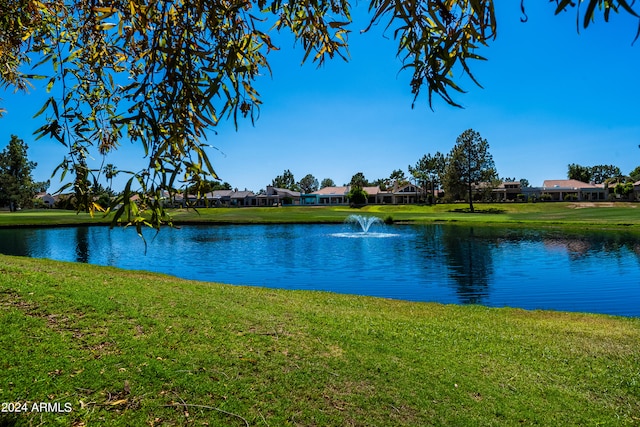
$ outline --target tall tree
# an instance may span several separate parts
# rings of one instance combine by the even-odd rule
[[[593,182],[597,184],[601,184],[613,180],[619,180],[623,177],[619,167],[612,165],[583,166],[576,164],[569,164],[567,174],[568,178],[588,183]]]
[[[330,178],[326,178],[321,181],[320,188],[330,187],[334,187],[335,186],[335,182]]]
[[[390,175],[389,180],[392,186],[395,187],[401,187],[407,184],[408,182],[407,178],[403,170],[397,169],[398,170],[393,170]]]
[[[377,186],[383,191],[387,191],[391,185],[391,182],[389,178],[379,178],[370,182],[369,183],[373,186]]]
[[[354,175],[353,175],[351,179],[350,184],[352,187],[356,187],[361,189],[369,185],[369,183],[362,172],[359,172]]]
[[[592,176],[592,172],[590,167],[578,165],[573,163],[568,165],[568,170],[567,175],[568,179],[572,179],[587,183],[591,182]]]
[[[73,185],[79,199],[89,200],[93,172],[84,159],[109,154],[126,138],[144,148],[147,165],[132,173],[121,196],[114,220],[125,216],[139,231],[144,223],[159,227],[168,217],[161,204],[161,192],[182,178],[188,185],[204,178],[205,174],[218,178],[207,154],[206,131],[228,117],[237,125],[240,117],[255,118],[262,102],[253,82],[270,69],[267,55],[277,48],[265,28],[281,32],[289,30],[303,48],[303,62],[310,58],[319,65],[336,56],[346,60],[351,21],[350,1],[344,0],[241,0],[219,1],[131,0],[98,2],[81,0],[0,1],[0,86],[27,89],[34,78],[44,77],[52,94],[41,110],[44,121],[37,134],[54,138],[69,148],[57,171],[79,175]],[[469,77],[478,85],[471,71],[471,62],[484,59],[477,51],[495,38],[497,26],[493,0],[369,1],[370,23],[364,32],[381,23],[393,28],[402,68],[412,73],[409,85],[415,101],[425,87],[430,107],[435,94],[451,105],[459,106],[450,92],[464,92],[452,76]],[[612,10],[637,16],[637,5],[627,0],[592,0],[577,2],[556,0],[556,14],[572,9],[586,28],[598,13],[607,21]],[[142,205],[151,207],[151,217],[146,219],[130,201],[134,185],[141,188]],[[82,205],[92,210],[90,202]]]
[[[449,156],[449,160],[451,171],[460,181],[466,187],[470,211],[474,213],[473,198],[473,186],[482,183],[488,183],[495,179],[497,175],[494,162],[492,156],[489,152],[489,145],[486,139],[483,139],[480,134],[472,129],[468,129],[458,136],[456,143]]]
[[[301,191],[306,194],[311,193],[318,190],[318,181],[312,174],[308,174],[299,181],[298,185]]]
[[[362,204],[366,203],[368,194],[364,191],[364,187],[368,186],[369,183],[362,172],[359,172],[352,176],[350,183],[350,190],[347,196],[354,205]]]
[[[272,180],[272,186],[278,188],[287,189],[295,191],[300,190],[291,171],[287,169],[283,173],[283,174],[278,176]]]
[[[622,178],[622,173],[619,167],[612,165],[596,165],[591,168],[591,181],[597,184],[601,184],[614,179],[618,179]]]
[[[413,167],[409,164],[408,169],[410,173],[417,181],[419,186],[426,190],[428,183],[431,191],[431,202],[435,201],[435,191],[442,182],[441,178],[444,174],[446,165],[446,158],[442,153],[436,152],[433,156],[429,154],[424,155]]]
[[[453,154],[453,150],[445,157],[445,171],[442,178],[442,183],[445,195],[445,199],[450,202],[452,202],[465,199],[466,188],[459,170],[456,167],[452,158]]]
[[[105,177],[109,182],[109,189],[111,189],[112,191],[113,179],[119,172],[116,167],[112,164],[107,164],[104,169]]]
[[[421,189],[426,190],[427,184],[429,182],[428,175],[428,164],[427,155],[424,155],[414,166],[408,165],[408,170],[411,175],[415,180],[417,184]],[[424,200],[425,195],[423,193],[420,199]]]
[[[16,211],[17,209],[29,206],[36,194],[46,184],[33,182],[32,171],[38,164],[27,159],[27,151],[28,147],[23,140],[12,134],[9,144],[0,154],[0,205],[9,205],[10,211]]]
[[[629,173],[629,176],[633,182],[635,182],[640,181],[640,166],[639,166]]]

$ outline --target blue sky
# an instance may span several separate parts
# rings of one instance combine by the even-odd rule
[[[266,75],[255,84],[264,103],[254,127],[249,121],[241,122],[237,132],[231,122],[223,124],[208,137],[212,162],[221,179],[238,188],[258,191],[288,168],[298,180],[310,172],[319,180],[330,177],[339,185],[347,183],[356,172],[363,172],[369,180],[388,177],[394,169],[406,170],[426,153],[449,152],[459,134],[471,127],[487,139],[500,177],[527,178],[532,186],[542,185],[543,179],[564,179],[570,162],[583,165],[614,164],[626,174],[640,164],[640,118],[638,114],[640,57],[640,41],[632,46],[638,21],[616,14],[607,25],[600,19],[577,34],[574,12],[554,17],[554,3],[527,1],[528,22],[522,24],[519,2],[497,2],[498,34],[490,47],[479,50],[489,61],[471,63],[471,69],[484,88],[477,87],[468,79],[457,80],[469,92],[453,96],[465,109],[453,108],[436,97],[431,111],[425,93],[411,109],[410,72],[401,72],[391,31],[383,38],[381,27],[360,35],[366,24],[366,3],[357,4],[350,36],[350,62],[335,59],[319,69],[311,62],[301,65],[303,51],[292,46],[291,37],[273,37],[282,49],[270,55],[273,76]],[[44,89],[37,89],[28,95],[0,93],[8,113],[0,121],[0,148],[6,145],[13,133],[28,142],[30,158],[38,163],[35,179],[46,180],[64,155],[64,148],[52,141],[35,141],[31,133],[41,124],[31,118],[43,103]],[[138,169],[146,163],[140,150],[125,142],[115,157],[106,160],[123,169]],[[52,180],[51,191],[59,184]]]

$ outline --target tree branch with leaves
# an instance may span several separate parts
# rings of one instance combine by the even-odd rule
[[[271,38],[274,32],[290,32],[303,49],[303,63],[309,59],[319,65],[336,56],[347,60],[352,6],[345,0],[256,0],[0,0],[0,87],[27,90],[37,78],[45,80],[50,96],[39,113],[44,122],[37,132],[39,137],[52,137],[68,149],[56,171],[62,179],[68,174],[75,176],[70,185],[84,209],[93,211],[91,188],[105,171],[90,168],[85,159],[108,155],[126,140],[143,147],[145,160],[138,170],[118,172],[130,176],[120,197],[113,202],[114,224],[119,221],[135,226],[140,234],[143,226],[158,228],[171,220],[162,203],[163,191],[193,184],[209,177],[218,178],[208,154],[207,133],[224,120],[232,120],[237,127],[241,119],[256,120],[263,100],[253,84],[261,75],[270,73],[268,54],[278,48]],[[429,106],[433,105],[434,95],[457,107],[451,92],[463,92],[458,76],[467,76],[479,85],[471,70],[472,61],[483,60],[477,49],[488,44],[496,35],[497,26],[493,0],[370,0],[371,21],[365,32],[375,25],[386,25],[398,43],[397,54],[403,64],[401,69],[411,71],[410,89],[416,100],[426,88]],[[635,14],[635,5],[622,0],[590,0],[583,10],[580,2],[557,1],[556,13],[575,7],[587,26],[599,9],[607,21],[611,11]],[[137,205],[130,201],[135,193],[141,198]]]

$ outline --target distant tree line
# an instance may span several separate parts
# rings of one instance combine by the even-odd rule
[[[348,197],[352,203],[357,204],[366,203],[367,195],[364,188],[370,186],[378,186],[383,191],[400,188],[413,181],[420,189],[429,189],[429,195],[421,194],[421,202],[434,203],[437,197],[436,192],[442,188],[449,199],[454,200],[465,200],[469,202],[470,210],[473,211],[473,199],[479,184],[483,183],[488,193],[499,184],[497,173],[487,140],[482,138],[478,132],[470,129],[461,134],[457,139],[456,143],[448,155],[438,152],[433,155],[429,154],[424,155],[414,166],[409,165],[408,169],[411,177],[407,177],[404,171],[397,169],[393,170],[388,178],[382,178],[371,181],[367,180],[362,172],[355,173],[349,182],[350,190]],[[318,180],[310,174],[305,176],[302,180],[296,181],[291,171],[287,169],[283,173],[272,180],[272,186],[308,193],[318,190]],[[336,185],[333,180],[327,178],[322,180],[320,188]]]
[[[598,184],[603,184],[607,187],[615,194],[621,197],[626,198],[634,191],[634,183],[640,181],[640,166],[637,167],[627,175],[623,174],[618,166],[610,165],[606,165],[584,166],[572,163],[568,165],[567,178],[584,182]]]
[[[394,169],[388,177],[369,181],[362,172],[357,172],[346,185],[350,185],[349,200],[355,204],[366,203],[367,197],[364,187],[377,186],[383,191],[401,188],[412,182],[421,190],[418,202],[431,204],[439,200],[440,192],[444,193],[443,201],[449,202],[463,200],[469,203],[469,210],[474,211],[473,202],[478,200],[491,201],[492,191],[503,182],[516,182],[516,178],[499,178],[489,147],[489,142],[473,129],[468,129],[458,136],[452,150],[446,155],[439,152],[425,154],[413,165],[408,165],[409,177],[400,169]],[[28,160],[27,153],[28,146],[22,140],[13,134],[9,143],[0,154],[0,206],[8,206],[11,211],[36,206],[35,195],[48,189],[49,182],[34,182],[32,172],[37,164]],[[626,197],[633,192],[633,184],[640,180],[640,165],[627,175],[623,175],[619,167],[612,165],[583,166],[572,162],[567,169],[567,178],[589,183],[603,184],[618,196]],[[297,182],[291,170],[287,169],[272,180],[271,186],[309,194],[321,188],[336,186],[332,178],[325,178],[320,181],[309,173]],[[109,164],[102,168],[108,187],[95,180],[82,184],[91,194],[92,203],[98,208],[107,208],[118,194],[112,190],[113,178],[119,173],[114,165]],[[174,192],[201,195],[218,190],[231,190],[232,186],[227,182],[200,180],[182,189],[175,189]],[[58,197],[56,208],[78,209],[78,199],[74,196]],[[522,188],[529,187],[529,181],[523,178],[519,180]],[[76,174],[76,181],[83,178]],[[66,186],[80,184],[75,182]]]
[[[28,147],[23,140],[12,134],[9,144],[0,154],[0,206],[8,206],[11,212],[24,208],[29,208],[34,206],[34,199],[37,193],[44,191],[48,188],[50,182],[36,182],[33,180],[32,173],[37,164],[28,160],[27,155],[27,151]]]
[[[477,200],[491,201],[494,189],[504,182],[519,182],[522,189],[531,186],[527,178],[517,179],[513,177],[499,177],[495,164],[489,150],[489,144],[479,133],[471,128],[459,135],[454,146],[447,155],[440,152],[424,154],[414,165],[408,165],[409,177],[400,169],[393,170],[389,177],[368,180],[361,171],[356,173],[346,185],[350,185],[351,189],[348,196],[353,203],[364,203],[367,196],[363,189],[370,186],[377,186],[383,191],[401,187],[412,181],[422,192],[419,202],[432,204],[439,200],[439,193],[444,192],[443,201],[450,202],[463,200],[469,203],[469,209],[473,211],[473,202]],[[617,194],[625,197],[633,191],[633,183],[640,180],[640,165],[628,175],[623,175],[618,167],[611,165],[583,166],[576,164],[569,164],[567,175],[569,179],[575,179],[587,183],[606,184]],[[285,170],[283,174],[271,181],[273,186],[307,193],[317,190],[317,179],[310,174],[297,182],[290,170]],[[327,178],[321,181],[319,188],[335,186],[334,180]],[[305,185],[306,181],[314,185]]]

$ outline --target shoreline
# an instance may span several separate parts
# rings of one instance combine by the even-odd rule
[[[4,272],[0,277],[0,320],[3,325],[0,380],[8,386],[0,390],[2,401],[57,402],[71,407],[71,412],[8,414],[8,423],[62,425],[157,425],[157,419],[168,425],[191,423],[227,425],[235,413],[252,425],[285,425],[294,419],[300,425],[372,425],[521,425],[586,425],[594,423],[635,425],[640,404],[637,343],[640,338],[640,318],[596,314],[413,302],[312,291],[294,291],[184,280],[161,274],[81,264],[0,255]]]
[[[350,214],[376,216],[392,225],[412,225],[431,224],[464,225],[488,227],[492,226],[572,229],[581,228],[636,232],[640,232],[640,212],[638,203],[624,202],[609,202],[580,204],[569,202],[530,204],[476,204],[477,212],[466,212],[462,204],[422,205],[370,205],[360,208],[350,208],[346,206],[294,206],[262,208],[258,207],[179,209],[168,209],[174,226],[203,225],[245,225],[258,224],[262,225],[305,224],[342,224]],[[57,210],[27,210],[16,212],[0,212],[0,229],[49,228],[112,226],[110,218],[98,215]],[[112,227],[128,227],[121,223]]]

